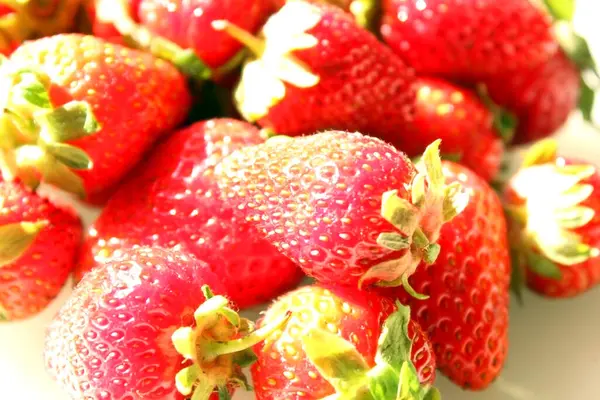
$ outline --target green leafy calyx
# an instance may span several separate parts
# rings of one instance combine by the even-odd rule
[[[35,222],[22,222],[3,225],[0,225],[0,268],[4,267],[18,260],[27,250],[35,240],[38,235],[48,224],[48,220],[42,220]]]

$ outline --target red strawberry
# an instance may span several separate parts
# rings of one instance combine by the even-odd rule
[[[3,181],[0,174],[0,320],[16,320],[31,316],[44,309],[59,292],[74,266],[81,239],[81,225],[76,215],[69,210],[61,209],[32,192],[18,181],[11,182]]]
[[[511,242],[514,253],[514,260],[519,264],[515,266],[515,284],[521,283],[525,270],[528,285],[535,291],[550,297],[570,297],[581,293],[600,283],[600,173],[596,167],[585,162],[579,162],[557,156],[556,142],[545,140],[535,145],[527,155],[522,168],[511,180],[505,189],[504,198],[511,224]]]
[[[424,154],[426,168],[419,174],[405,155],[383,141],[357,133],[330,131],[314,135],[295,138],[275,137],[263,144],[239,150],[223,160],[216,170],[217,180],[224,196],[238,207],[238,212],[251,222],[282,252],[300,265],[305,272],[324,283],[356,286],[365,283],[405,284],[422,259],[429,264],[436,258],[439,249],[436,243],[442,224],[460,212],[460,185],[444,186],[436,141]]]
[[[218,21],[213,24],[216,29],[224,29],[247,44],[257,56],[245,65],[235,95],[239,110],[247,120],[254,121],[281,134],[290,135],[311,134],[325,129],[356,130],[391,141],[395,139],[412,116],[414,99],[413,72],[373,35],[357,25],[351,16],[335,6],[319,3],[312,4],[304,1],[291,1],[269,19],[263,30],[265,41],[254,38],[226,21]]]
[[[435,379],[435,359],[430,342],[417,323],[410,319],[410,309],[400,305],[397,312],[393,302],[376,294],[348,288],[315,285],[301,288],[282,296],[269,308],[261,322],[269,324],[280,319],[288,310],[292,312],[292,316],[284,329],[278,331],[255,348],[259,360],[251,367],[257,400],[298,399],[314,400],[336,395],[341,399],[386,399],[397,398],[400,371],[403,367],[411,371],[411,378],[418,388],[420,383],[425,386],[421,391],[426,392]],[[378,397],[364,396],[364,392],[369,393],[368,386],[380,388],[381,381],[387,383],[387,396],[393,392],[394,396]],[[424,398],[399,396],[399,398]]]
[[[194,0],[190,1],[176,0],[169,2],[154,0],[94,0],[94,9],[92,13],[95,19],[94,30],[95,35],[105,35],[114,41],[116,32],[131,39],[139,47],[145,48],[157,56],[167,59],[191,75],[202,78],[209,78],[211,74],[210,68],[218,69],[222,67],[228,69],[227,62],[234,62],[236,54],[241,50],[241,44],[225,33],[216,31],[212,28],[211,23],[216,20],[227,19],[252,32],[258,31],[272,10],[271,0]]]
[[[416,81],[417,96],[414,119],[410,125],[410,135],[400,135],[397,147],[412,157],[420,155],[429,144],[437,139],[442,139],[441,151],[443,156],[451,156],[477,173],[488,181],[494,178],[499,169],[503,152],[503,146],[501,140],[493,129],[494,115],[489,111],[476,94],[468,90],[441,79],[419,77]]]
[[[549,60],[536,68],[500,76],[490,80],[487,85],[490,97],[497,103],[507,108],[516,114],[519,121],[515,137],[515,143],[528,143],[549,136],[558,130],[566,121],[571,113],[577,106],[580,88],[579,68],[561,51]]]
[[[463,212],[442,227],[438,242],[441,246],[441,252],[436,262],[429,266],[422,266],[411,276],[410,280],[415,289],[430,296],[427,300],[418,301],[401,289],[388,289],[389,293],[411,307],[414,316],[429,336],[434,347],[438,368],[454,382],[465,388],[475,390],[484,389],[500,374],[507,352],[507,343],[510,266],[506,227],[501,203],[498,197],[485,181],[463,166],[449,162],[444,162],[444,174],[450,182],[460,182],[471,198]]]
[[[231,390],[244,381],[240,368],[252,362],[254,355],[250,348],[284,323],[286,315],[270,326],[254,331],[250,322],[241,318],[230,307],[226,298],[220,295],[214,296],[208,286],[218,293],[223,291],[217,276],[211,272],[207,265],[180,252],[144,247],[134,250],[125,250],[123,255],[87,274],[50,325],[46,338],[45,357],[49,372],[73,398],[97,400],[155,399],[184,400],[194,391],[193,399],[216,400],[215,386],[220,392]]]
[[[286,257],[280,254],[274,246],[262,239],[250,224],[234,217],[232,206],[219,198],[219,190],[213,178],[213,170],[223,157],[237,149],[265,141],[258,130],[248,123],[227,119],[217,119],[198,123],[176,133],[154,150],[148,160],[141,164],[120,187],[89,231],[76,275],[78,279],[86,272],[129,245],[148,245],[182,248],[209,264],[213,270],[226,284],[224,294],[241,308],[264,302],[295,286],[301,278],[301,271]]]
[[[406,61],[420,73],[474,81],[484,77],[528,69],[540,64],[550,58],[559,47],[551,33],[551,19],[542,9],[528,0],[507,0],[503,1],[481,0],[384,0],[381,33],[385,41]]]
[[[73,27],[76,14],[80,6],[81,0],[54,0],[50,1],[7,1],[0,4],[0,53],[8,55],[22,43],[28,40],[65,32]]]
[[[6,112],[3,117],[3,128],[0,142],[4,145],[13,173],[20,176],[29,184],[36,185],[40,179],[58,185],[68,190],[90,196],[103,192],[117,183],[129,169],[137,163],[146,149],[162,134],[171,130],[185,118],[190,102],[185,80],[172,66],[148,54],[111,44],[91,36],[73,35],[59,35],[26,43],[13,54],[3,76],[11,88],[5,92]]]

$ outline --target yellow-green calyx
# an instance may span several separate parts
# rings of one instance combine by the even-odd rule
[[[12,263],[24,254],[29,247],[34,241],[42,229],[48,225],[48,220],[41,220],[34,222],[22,222],[0,225],[0,268],[8,265]]]
[[[268,20],[263,29],[263,38],[258,38],[227,21],[222,20],[214,21],[212,25],[214,29],[224,31],[242,43],[253,53],[254,57],[244,65],[240,82],[235,92],[235,100],[239,111],[248,121],[255,121],[267,115],[270,109],[281,101],[286,95],[286,83],[299,88],[309,88],[318,84],[319,78],[302,62],[292,54],[295,50],[308,49],[314,47],[318,44],[318,39],[307,32],[318,24],[322,17],[320,9],[309,3],[301,1],[292,1],[286,3],[281,9]]]
[[[411,360],[412,341],[408,333],[408,325],[410,321],[410,309],[398,303],[398,311],[390,315],[384,324],[380,337],[375,366],[371,368],[364,357],[358,351],[353,344],[334,333],[315,328],[302,338],[303,348],[308,358],[322,377],[330,383],[336,393],[324,398],[328,400],[387,400],[391,399],[414,400],[440,400],[439,391],[433,387],[422,385],[419,381],[416,369]]]
[[[588,224],[595,216],[594,210],[581,204],[593,193],[593,187],[583,182],[595,173],[595,168],[589,164],[566,165],[563,159],[557,157],[556,143],[552,140],[545,140],[536,144],[525,157],[523,167],[511,181],[511,189],[525,202],[517,204],[505,204],[507,215],[511,218],[512,226],[511,244],[516,257],[528,266],[533,272],[549,278],[560,279],[561,275],[558,265],[570,266],[584,262],[600,255],[600,250],[585,243],[575,230]]]
[[[436,261],[441,248],[437,243],[442,226],[464,210],[469,201],[469,195],[463,191],[458,181],[446,186],[439,153],[440,139],[427,147],[417,167],[418,171],[410,186],[411,200],[399,197],[397,190],[388,191],[382,195],[381,216],[398,230],[393,232],[382,232],[376,241],[383,248],[394,251],[406,250],[400,258],[385,261],[370,268],[361,278],[361,283],[376,280],[380,286],[395,286],[402,285],[408,293],[417,298],[426,298],[426,296],[416,293],[407,280],[422,261],[429,265]]]
[[[92,168],[93,162],[83,150],[67,143],[95,133],[100,127],[88,103],[80,101],[72,101],[59,107],[54,107],[51,102],[49,92],[51,83],[49,77],[42,72],[31,69],[14,69],[10,62],[4,60],[0,72],[0,151],[6,168],[11,175],[20,177],[23,182],[34,188],[42,181],[44,181],[81,196],[85,195],[82,179],[72,170],[87,170]]]
[[[240,368],[248,366],[256,360],[251,348],[256,344],[262,341],[275,331],[283,326],[291,316],[287,313],[273,323],[255,330],[253,324],[239,316],[234,310],[229,307],[229,302],[224,296],[214,295],[207,286],[202,287],[206,300],[196,311],[194,315],[196,326],[180,328],[172,334],[172,342],[177,352],[193,363],[176,374],[176,385],[179,392],[185,396],[191,396],[191,400],[207,400],[216,388],[225,395],[228,385],[246,385],[245,380]]]

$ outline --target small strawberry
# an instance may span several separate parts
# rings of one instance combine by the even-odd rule
[[[240,82],[235,93],[237,106],[244,117],[280,134],[291,135],[311,134],[325,129],[356,130],[391,141],[401,132],[403,127],[412,116],[414,99],[414,92],[412,85],[414,74],[392,51],[378,41],[376,37],[356,24],[351,15],[332,5],[299,1],[291,1],[269,19],[263,30],[264,40],[255,38],[227,21],[217,21],[212,25],[217,29],[224,29],[248,45],[257,57],[244,65]]]
[[[444,174],[450,182],[460,182],[471,198],[463,212],[442,227],[438,241],[442,249],[436,262],[428,266],[422,266],[411,276],[410,280],[415,289],[430,296],[425,301],[418,301],[400,288],[386,289],[387,293],[410,306],[416,319],[430,338],[433,345],[439,369],[454,382],[466,389],[481,390],[488,386],[500,373],[507,353],[507,344],[510,266],[506,227],[500,199],[485,181],[463,166],[445,161],[443,165]]]
[[[480,0],[384,0],[381,34],[390,47],[421,74],[435,75],[466,80],[473,82],[483,77],[526,70],[540,64],[550,58],[559,47],[551,33],[551,19],[542,9],[528,0],[508,0],[502,1]]]
[[[596,167],[585,162],[579,162],[557,156],[557,147],[554,141],[548,139],[536,144],[526,156],[521,170],[509,181],[503,196],[511,225],[510,235],[515,263],[515,289],[520,289],[518,285],[526,278],[528,285],[537,292],[552,297],[570,297],[582,293],[600,282],[600,173]]]
[[[238,65],[236,56],[241,49],[240,43],[225,33],[216,31],[212,28],[211,23],[216,20],[227,19],[252,32],[258,31],[272,10],[271,0],[194,0],[190,1],[176,0],[168,2],[156,0],[94,0],[94,35],[104,35],[113,40],[117,38],[115,32],[131,41],[137,46],[148,50],[157,56],[171,61],[187,74],[204,79],[211,77],[216,70],[231,68],[227,64]]]
[[[577,67],[561,50],[548,61],[532,69],[495,77],[486,84],[490,97],[497,103],[511,110],[518,117],[518,124],[515,136],[514,142],[519,144],[531,142],[552,135],[566,122],[569,116],[577,107],[580,89],[579,71]]]
[[[399,304],[397,311],[392,301],[376,294],[349,288],[312,285],[300,288],[281,297],[267,310],[261,323],[270,324],[279,320],[288,311],[292,313],[292,317],[283,329],[277,331],[262,343],[256,346],[258,361],[252,366],[252,375],[257,399],[262,400],[314,400],[323,398],[388,400],[394,398],[411,399],[436,398],[437,390],[429,388],[435,378],[435,359],[430,342],[417,323],[410,318],[410,309]],[[421,396],[397,397],[398,393],[416,394]],[[428,392],[429,397],[421,397]],[[408,390],[414,384],[415,388]]]
[[[419,77],[415,82],[417,93],[414,120],[409,125],[410,134],[400,135],[396,146],[411,157],[419,156],[430,143],[437,139],[442,139],[441,154],[456,160],[470,168],[488,181],[492,180],[499,170],[503,151],[502,141],[495,132],[493,127],[494,115],[485,105],[474,92],[460,87],[442,79]]]
[[[82,228],[78,217],[69,210],[62,209],[54,205],[46,199],[42,198],[17,181],[10,182],[4,181],[0,174],[0,321],[21,319],[31,316],[44,309],[58,294],[75,264],[77,251],[80,245]]]
[[[243,308],[264,302],[295,286],[303,276],[298,267],[268,242],[262,239],[250,224],[235,217],[232,205],[220,199],[219,190],[213,178],[213,170],[223,157],[242,147],[262,143],[264,139],[258,129],[248,123],[227,119],[216,119],[195,124],[176,133],[154,150],[146,161],[137,168],[115,193],[96,222],[92,226],[82,252],[82,260],[76,271],[76,278],[80,279],[84,273],[103,262],[126,246],[145,245],[182,248],[207,263],[226,285],[224,294],[237,305]]]
[[[23,1],[5,0],[0,5],[0,54],[8,55],[24,41],[65,32],[73,28],[75,17],[82,1],[78,0],[27,0]]]
[[[284,314],[273,324],[254,331],[251,323],[232,310],[227,299],[220,295],[213,295],[210,288],[219,293],[223,290],[217,276],[211,272],[207,265],[183,253],[156,248],[141,247],[133,250],[125,250],[121,258],[117,258],[86,275],[50,325],[45,344],[46,365],[53,378],[75,399],[88,399],[92,400],[163,399],[181,400],[191,398],[201,400],[217,400],[216,388],[224,394],[245,382],[240,368],[253,362],[255,357],[250,348],[283,324],[289,316]]]
[[[0,73],[5,87],[3,103],[5,111],[1,117],[0,145],[12,174],[19,176],[29,185],[36,186],[41,179],[81,195],[92,196],[107,190],[117,183],[158,137],[172,129],[185,118],[190,100],[185,81],[175,68],[151,55],[108,43],[94,37],[73,34],[53,36],[24,44],[11,57]]]
[[[415,271],[421,260],[431,264],[439,252],[437,241],[441,226],[460,211],[464,197],[460,192],[460,184],[445,187],[438,152],[439,141],[428,147],[423,157],[425,167],[419,173],[405,155],[379,139],[356,133],[330,131],[310,136],[291,138],[275,137],[263,144],[239,150],[223,160],[216,168],[216,178],[224,196],[233,204],[237,204],[237,212],[255,225],[262,234],[282,252],[293,260],[309,275],[324,283],[356,286],[365,283],[403,284],[408,287],[407,278]]]

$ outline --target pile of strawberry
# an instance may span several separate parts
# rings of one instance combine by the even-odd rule
[[[242,369],[250,366],[256,399],[430,400],[442,398],[434,383],[436,369],[465,389],[484,390],[500,374],[508,352],[509,288],[520,296],[523,285],[552,298],[578,295],[600,282],[600,171],[589,163],[560,157],[551,136],[578,106],[589,121],[593,99],[588,76],[597,74],[585,41],[571,31],[572,1],[548,1],[548,8],[531,0],[203,0],[181,1],[136,0],[56,1],[50,11],[32,1],[7,5],[0,13],[2,24],[0,79],[0,321],[10,322],[36,315],[55,298],[72,272],[77,286],[48,329],[44,356],[49,373],[73,399],[99,400],[178,399],[230,399],[237,388],[251,389]],[[103,209],[84,235],[76,211],[37,191],[41,187],[56,187]],[[504,181],[498,177],[506,145],[534,142],[518,172]],[[273,301],[256,324],[238,315],[239,310]],[[305,275],[313,281],[298,288]]]

